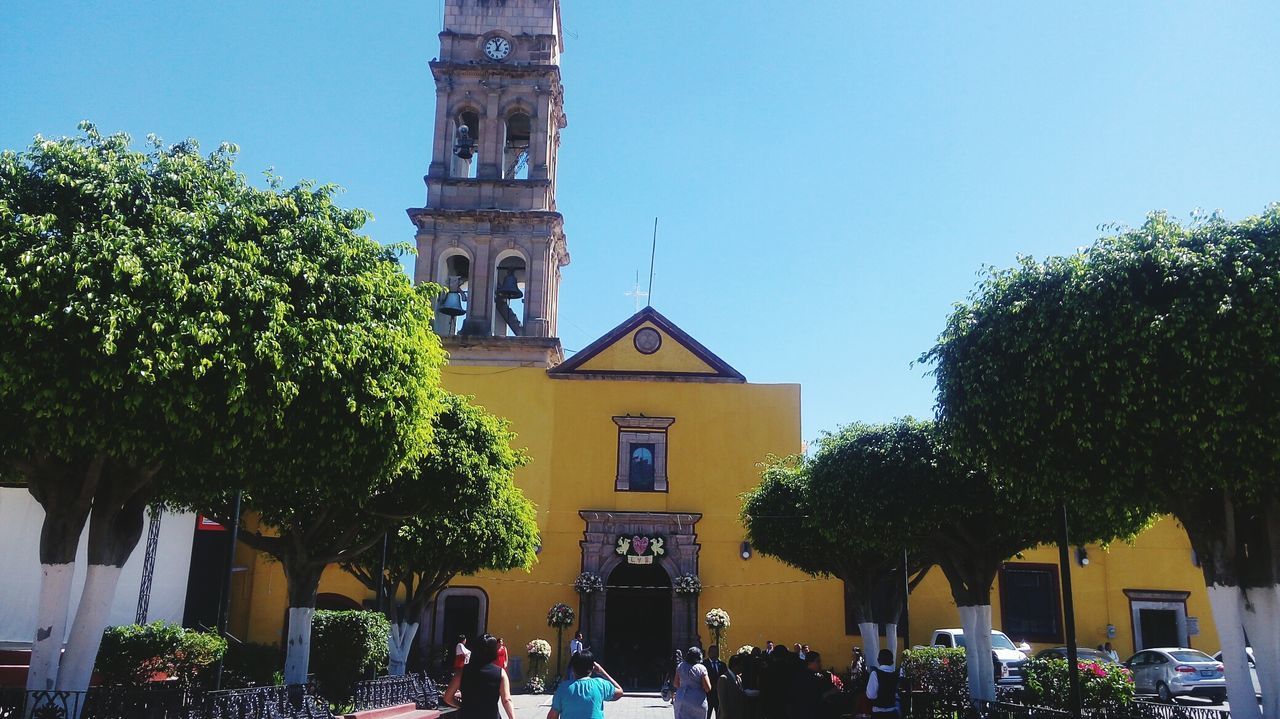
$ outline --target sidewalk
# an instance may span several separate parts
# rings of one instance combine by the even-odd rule
[[[670,704],[663,702],[657,693],[638,693],[634,695],[627,695],[618,701],[605,703],[605,719],[669,719],[674,715]],[[513,696],[517,719],[545,719],[550,705],[551,695],[522,695]]]

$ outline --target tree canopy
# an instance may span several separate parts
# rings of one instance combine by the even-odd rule
[[[267,188],[252,187],[234,168],[236,149],[228,144],[205,156],[193,140],[166,147],[153,137],[147,151],[134,151],[126,134],[104,136],[86,122],[79,137],[37,141],[24,153],[0,153],[0,462],[29,487],[46,512],[40,551],[46,569],[29,687],[82,690],[87,683],[120,568],[136,546],[148,502],[204,507],[239,487],[258,497],[275,490],[315,502],[349,496],[342,480],[355,476],[371,488],[427,450],[443,353],[431,329],[430,288],[415,289],[398,265],[399,248],[386,248],[357,233],[368,214],[334,205],[335,187],[305,183],[286,189],[274,177]],[[90,573],[61,669],[56,646],[64,634],[75,546],[88,520]]]
[[[1010,488],[1022,497],[1052,496],[1117,521],[1152,510],[1173,514],[1186,529],[1203,568],[1223,645],[1232,706],[1255,716],[1244,653],[1244,625],[1252,637],[1273,636],[1280,608],[1280,482],[1274,470],[1280,457],[1280,358],[1275,335],[1280,319],[1280,206],[1271,206],[1263,215],[1232,224],[1217,216],[1198,216],[1184,226],[1162,213],[1151,214],[1140,228],[1123,229],[1068,257],[1055,257],[1039,262],[1025,258],[1014,268],[989,272],[968,301],[956,307],[935,347],[922,358],[935,364],[940,412],[952,441],[999,476],[1016,478]],[[1259,662],[1267,714],[1280,712],[1280,652],[1267,648]]]
[[[458,574],[471,574],[485,569],[502,570],[532,567],[539,538],[535,507],[514,482],[514,471],[527,461],[523,453],[512,448],[515,438],[506,421],[471,403],[471,398],[445,393],[443,412],[436,419],[432,451],[408,469],[431,495],[423,508],[392,532],[389,539],[385,575],[379,577],[382,557],[376,552],[365,553],[342,565],[371,589],[393,598],[403,589],[404,608],[392,635],[392,673],[401,673],[417,622],[434,596]]]

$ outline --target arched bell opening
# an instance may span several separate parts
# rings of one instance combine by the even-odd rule
[[[508,116],[505,125],[504,151],[503,162],[503,179],[528,179],[529,165],[529,153],[532,123],[529,115],[521,111],[517,111]]]
[[[455,116],[452,123],[452,133],[454,140],[452,161],[449,176],[457,178],[476,178],[480,159],[480,148],[481,126],[479,113],[474,110],[464,110]]]
[[[654,689],[660,687],[665,677],[671,672],[673,651],[671,630],[673,607],[672,581],[667,571],[659,563],[637,564],[621,562],[609,574],[606,582],[605,603],[605,641],[604,654],[611,671],[627,689]]]
[[[525,304],[527,288],[527,265],[523,257],[517,254],[509,254],[499,258],[494,277],[494,336],[525,336]]]
[[[446,293],[440,296],[436,305],[435,330],[439,336],[451,336],[457,334],[463,318],[467,313],[470,307],[471,273],[471,261],[465,254],[458,252],[445,256],[441,261],[438,282],[446,288]]]

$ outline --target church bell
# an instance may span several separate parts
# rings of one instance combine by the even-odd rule
[[[461,291],[451,291],[447,292],[438,305],[438,311],[442,314],[454,317],[458,317],[467,313],[462,304],[463,294]]]
[[[506,274],[495,292],[495,296],[500,299],[507,300],[519,299],[523,297],[523,293],[519,288],[514,268],[506,268]]]
[[[477,146],[477,142],[469,135],[469,129],[467,125],[460,125],[457,132],[457,137],[454,149],[454,154],[462,160],[469,160],[474,156]]]

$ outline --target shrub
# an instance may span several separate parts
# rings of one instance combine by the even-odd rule
[[[963,702],[968,700],[967,668],[965,651],[961,648],[922,647],[904,651],[903,664],[904,673],[914,689],[938,695],[944,698]]]
[[[367,670],[383,670],[387,667],[390,624],[382,613],[370,611],[335,611],[317,610],[314,615],[312,627],[310,666],[315,675],[320,692],[333,704],[346,704],[352,695],[352,684],[360,679]]]
[[[282,683],[282,676],[278,680],[283,665],[284,655],[279,646],[257,643],[230,644],[225,654],[223,684],[223,688],[235,688],[253,685],[262,686]]]
[[[1114,709],[1130,704],[1134,697],[1134,685],[1131,673],[1127,668],[1093,661],[1079,661],[1082,708],[1091,709]],[[1024,664],[1025,688],[1025,699],[1027,703],[1055,709],[1069,709],[1069,678],[1068,665],[1066,659],[1035,659]]]
[[[227,652],[227,642],[214,634],[187,630],[178,625],[160,621],[144,625],[125,625],[106,628],[94,668],[107,685],[141,686],[151,681],[160,672],[186,686],[201,684],[209,669]]]

